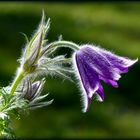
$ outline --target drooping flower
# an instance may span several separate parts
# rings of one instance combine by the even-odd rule
[[[73,54],[73,59],[74,67],[76,71],[77,76],[79,81],[82,92],[83,101],[84,109],[83,107],[83,112],[86,112],[88,109],[92,99],[92,96],[95,94],[97,96],[97,100],[101,101],[101,103],[104,99],[104,93],[103,88],[101,84],[101,80],[102,80],[106,83],[109,84],[114,87],[118,87],[118,83],[117,82],[120,78],[122,73],[126,73],[128,72],[128,68],[138,61],[138,59],[134,60],[132,60],[126,57],[123,57],[116,55],[113,53],[101,48],[95,46],[89,45],[82,45],[80,49]]]

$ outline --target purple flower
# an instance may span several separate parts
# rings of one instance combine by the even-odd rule
[[[76,70],[77,77],[80,82],[80,86],[82,91],[83,102],[84,108],[83,107],[83,112],[86,112],[88,109],[92,99],[93,94],[97,95],[97,100],[101,101],[101,103],[104,99],[104,93],[103,88],[101,84],[101,80],[102,80],[106,83],[109,84],[114,87],[118,87],[118,83],[116,82],[120,79],[121,75],[119,74],[123,73],[127,73],[128,72],[128,68],[138,61],[138,59],[134,60],[128,59],[130,58],[118,56],[113,53],[95,46],[89,45],[82,45],[80,50],[76,51],[73,56],[73,61],[75,70]]]

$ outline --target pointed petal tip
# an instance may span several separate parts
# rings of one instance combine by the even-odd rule
[[[129,67],[133,65],[137,62],[138,62],[138,58],[137,58],[134,60],[128,59],[126,62],[127,67]]]
[[[91,102],[91,98],[88,98],[88,101],[86,105],[84,103],[84,106],[82,110],[82,113],[87,113],[89,109]],[[104,96],[102,96],[97,93],[96,92],[97,101],[102,102],[104,101]]]
[[[82,112],[85,113],[87,112],[89,105],[88,97],[84,96],[82,98]]]
[[[93,99],[88,97],[89,96],[83,95],[82,96],[82,112],[85,113],[87,112],[91,103],[91,99]]]
[[[133,64],[137,62],[138,62],[138,58],[134,59],[136,60],[132,60],[135,62]]]
[[[103,99],[99,94],[97,97],[97,101],[102,102],[104,101],[104,97]]]
[[[108,80],[108,84],[109,84],[115,88],[118,88],[119,86],[117,82],[117,81],[112,80]]]
[[[84,113],[88,112],[90,104],[91,104],[91,98],[88,98],[87,104],[85,104],[82,110],[83,114]]]
[[[87,113],[87,109],[85,107],[83,110],[82,108],[82,113]]]
[[[99,84],[97,83],[94,89],[89,92],[88,97],[91,98],[92,98],[93,94],[99,89]]]
[[[114,79],[112,79],[118,81],[121,77],[122,76],[118,73],[114,72]]]
[[[102,102],[104,101],[104,93],[100,93],[97,91],[95,95],[96,95],[96,99],[97,101]]]

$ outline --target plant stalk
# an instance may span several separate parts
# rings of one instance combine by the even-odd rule
[[[80,49],[79,45],[76,44],[72,42],[68,41],[56,41],[54,42],[49,44],[42,50],[41,55],[41,56],[50,49],[58,47],[66,47],[70,48],[74,50],[79,50]]]
[[[13,95],[17,87],[23,78],[24,77],[24,73],[23,70],[19,72],[14,81],[11,87],[10,94],[11,95]]]

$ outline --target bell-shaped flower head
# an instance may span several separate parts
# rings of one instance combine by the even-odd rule
[[[93,94],[97,95],[97,100],[101,101],[101,103],[104,99],[104,93],[103,88],[101,84],[101,80],[102,80],[106,83],[109,84],[114,87],[118,87],[118,83],[116,82],[120,79],[121,75],[119,74],[123,73],[127,73],[128,72],[128,68],[138,61],[138,59],[134,60],[128,59],[130,58],[118,56],[113,53],[95,46],[89,45],[82,45],[79,50],[74,53],[73,56],[74,69],[76,70],[77,77],[79,81],[82,92],[83,101],[84,109],[83,107],[83,112],[86,112],[88,109],[92,99]]]

